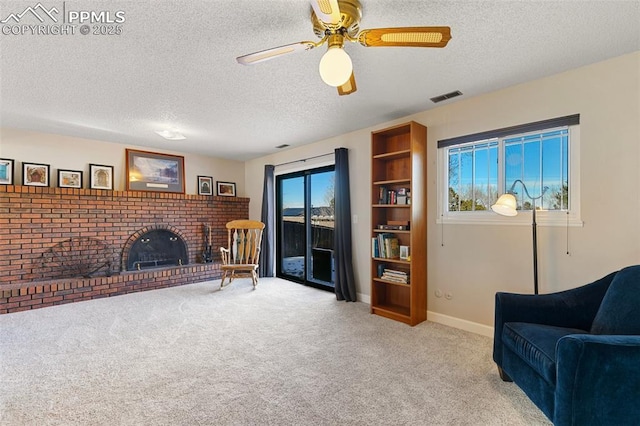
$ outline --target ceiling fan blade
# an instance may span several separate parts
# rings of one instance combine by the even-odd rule
[[[331,24],[338,24],[341,19],[341,15],[339,7],[337,0],[310,0],[311,5],[316,16],[320,21]]]
[[[438,48],[445,47],[451,38],[450,27],[403,27],[401,28],[388,28],[368,29],[361,31],[358,36],[358,40],[363,46],[368,47],[403,46],[408,47],[434,47]]]
[[[347,95],[354,93],[357,89],[354,75],[353,70],[350,79],[345,83],[342,86],[338,86],[337,89],[340,96]]]
[[[317,46],[317,43],[306,41],[295,43],[248,54],[236,58],[237,62],[244,65],[251,65],[278,57],[297,52],[309,50]]]

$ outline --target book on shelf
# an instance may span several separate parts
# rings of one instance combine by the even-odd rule
[[[379,189],[378,204],[408,204],[407,202],[410,193],[409,188],[390,189],[385,186],[380,186]]]
[[[403,273],[402,271],[393,270],[386,268],[383,271],[383,275],[391,278],[394,279],[407,281],[409,276],[407,273]]]
[[[409,279],[409,275],[407,272],[385,268],[380,278],[387,281],[406,284],[409,284],[410,280]]]
[[[381,233],[376,237],[372,237],[372,253],[373,257],[380,258],[392,258],[396,259],[399,258],[399,241],[397,237],[392,233]]]
[[[386,248],[385,247],[387,258],[391,258],[396,259],[400,257],[399,254],[399,242],[397,238],[393,237],[394,238],[388,238],[385,240]]]
[[[385,193],[383,194],[382,203],[380,204],[396,204],[396,191],[394,190],[389,190],[385,189]]]
[[[388,204],[388,190],[386,186],[380,186],[379,191],[379,197],[378,204]]]
[[[400,270],[388,268],[385,267],[383,271],[391,275],[394,275],[402,277],[407,277],[409,274],[410,273],[402,270]]]

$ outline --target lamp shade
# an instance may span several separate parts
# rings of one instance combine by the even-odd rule
[[[515,195],[508,193],[501,195],[495,204],[491,206],[491,207],[494,212],[504,216],[517,216],[517,205]]]
[[[331,46],[323,56],[320,62],[319,67],[320,76],[325,83],[331,86],[336,87],[341,86],[347,82],[350,78],[353,70],[352,62],[348,54],[339,46]]]

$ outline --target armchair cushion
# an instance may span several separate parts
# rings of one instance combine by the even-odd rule
[[[575,334],[587,334],[585,330],[527,323],[514,322],[505,324],[503,332],[503,344],[521,358],[528,366],[532,368],[550,384],[548,385],[554,386],[556,381],[556,345],[559,339],[565,336]]]
[[[640,316],[637,309],[640,305],[640,266],[632,266],[620,270],[615,276],[605,295],[594,319],[591,329],[591,334],[618,335],[640,335]]]

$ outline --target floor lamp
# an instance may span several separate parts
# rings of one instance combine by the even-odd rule
[[[537,234],[536,211],[535,201],[542,198],[548,187],[543,187],[541,195],[537,197],[532,197],[529,193],[526,186],[522,180],[518,179],[513,182],[513,183],[510,189],[498,199],[496,203],[490,207],[494,212],[505,216],[517,216],[517,203],[514,194],[518,194],[514,190],[515,185],[518,183],[522,184],[526,195],[533,202],[532,211],[532,231],[533,253],[534,290],[534,294],[538,294],[538,281],[537,258]]]

